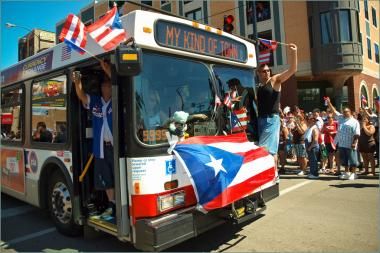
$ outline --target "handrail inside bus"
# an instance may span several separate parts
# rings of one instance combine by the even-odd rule
[[[79,182],[83,182],[83,180],[86,174],[93,159],[94,155],[92,153],[86,164],[84,169],[79,178]]]

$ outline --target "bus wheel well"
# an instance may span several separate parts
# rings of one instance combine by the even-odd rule
[[[42,168],[39,181],[39,199],[40,207],[44,209],[48,209],[48,197],[49,181],[54,173],[58,171],[66,178],[66,182],[70,185],[72,185],[70,175],[69,175],[67,170],[63,164],[59,159],[55,158],[48,158],[50,159],[46,160],[42,167]]]

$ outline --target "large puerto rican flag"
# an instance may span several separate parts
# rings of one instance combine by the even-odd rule
[[[273,157],[264,148],[259,147],[248,141],[245,133],[224,136],[203,136],[193,137],[177,144],[174,150],[175,155],[179,165],[183,167],[189,176],[193,186],[198,202],[198,209],[205,212],[209,211],[213,209],[221,208],[251,194],[257,189],[265,184],[275,180],[276,175]]]
[[[106,51],[111,50],[117,46],[122,42],[126,40],[126,33],[122,26],[116,6],[115,6],[110,10],[100,19],[86,28],[90,36]]]

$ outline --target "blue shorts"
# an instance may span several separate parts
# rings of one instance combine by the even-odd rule
[[[272,117],[259,117],[258,120],[259,142],[259,146],[265,147],[268,151],[269,153],[273,155],[277,154],[278,150],[279,141],[280,125],[281,124],[279,115],[278,114],[274,114],[270,116]]]
[[[112,146],[104,146],[104,159],[99,158],[95,158],[94,169],[94,186],[96,190],[105,190],[114,188],[114,167],[113,154],[113,150]]]
[[[355,167],[359,166],[358,161],[358,157],[357,150],[352,149],[348,148],[339,147],[338,150],[339,150],[339,154],[340,162],[342,166]]]

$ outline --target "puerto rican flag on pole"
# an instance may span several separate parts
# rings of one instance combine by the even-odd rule
[[[273,157],[264,148],[259,147],[248,141],[245,133],[224,136],[199,136],[189,138],[182,142],[178,143],[174,149],[177,162],[177,166],[183,167],[190,179],[194,189],[198,202],[198,209],[204,212],[223,207],[251,194],[257,189],[267,183],[274,182],[276,175],[275,166]]]
[[[247,129],[248,117],[247,110],[244,106],[243,108],[232,111],[231,115],[232,131],[234,133],[240,132],[245,130]]]
[[[63,41],[71,48],[75,50],[81,54],[85,53],[84,47],[86,46],[87,40],[86,28],[85,26],[77,16],[73,14],[69,14],[63,27],[59,39],[61,42]]]
[[[111,50],[117,46],[122,42],[126,40],[127,35],[125,31],[122,27],[122,24],[116,6],[115,6],[110,10],[100,19],[86,28],[90,36],[106,51]]]
[[[260,43],[269,49],[274,51],[275,50],[276,50],[278,45],[277,41],[270,40],[264,39],[259,38]]]
[[[225,98],[223,102],[227,107],[227,108],[231,109],[233,108],[233,104],[232,99],[236,98],[236,91],[231,91],[227,93],[226,92]]]

